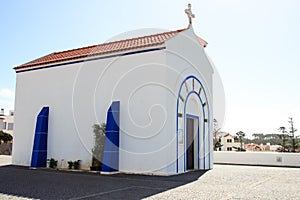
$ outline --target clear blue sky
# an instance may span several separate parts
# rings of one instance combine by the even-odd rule
[[[176,0],[163,0],[140,1],[136,0],[120,1],[78,1],[74,0],[56,1],[29,1],[0,1],[0,19],[1,33],[0,42],[1,46],[0,63],[0,108],[13,109],[13,97],[15,86],[15,75],[13,67],[53,52],[101,43],[113,36],[129,30],[144,28],[178,29],[187,27],[187,20],[184,10],[188,3],[192,3],[192,9],[196,16],[193,22],[195,32],[208,42],[207,52],[214,62],[222,78],[225,89],[226,99],[226,118],[223,130],[233,133],[241,130],[249,134],[262,132],[267,133],[276,132],[279,126],[287,126],[288,116],[294,117],[296,127],[300,128],[300,85],[299,81],[300,69],[300,0],[192,0],[188,1]]]

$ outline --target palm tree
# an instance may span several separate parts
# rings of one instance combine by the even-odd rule
[[[246,134],[244,132],[240,131],[236,133],[236,134],[239,139],[240,143],[240,151],[243,151],[243,138],[244,138]]]

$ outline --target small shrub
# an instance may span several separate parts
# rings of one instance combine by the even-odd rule
[[[51,158],[49,162],[49,167],[54,169],[55,168],[57,167],[57,163],[58,161],[52,158]]]
[[[80,169],[80,164],[81,160],[76,160],[78,161],[74,161],[73,164],[74,169]]]
[[[74,167],[74,162],[70,161],[68,161],[68,169],[72,169],[73,165]]]
[[[94,138],[94,146],[92,150],[92,166],[89,168],[93,171],[101,171],[102,167],[103,154],[104,150],[104,143],[105,139],[106,125],[105,123],[101,123],[101,125],[97,124],[94,124],[93,126]]]

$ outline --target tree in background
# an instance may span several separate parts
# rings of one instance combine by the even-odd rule
[[[288,136],[288,134],[285,127],[283,125],[281,128],[280,126],[278,130],[282,133],[280,134],[279,135],[279,136],[282,142],[281,143],[282,149],[279,151],[285,152],[287,148],[286,143]]]
[[[265,142],[265,135],[262,133],[254,133],[251,135],[255,138],[252,140],[252,142],[257,144],[261,144]]]
[[[239,140],[240,144],[239,152],[240,151],[244,151],[243,146],[243,140],[246,134],[244,132],[240,131],[236,133],[237,136]]]
[[[217,149],[223,146],[220,141],[221,135],[219,138],[218,136],[218,132],[219,132],[221,128],[219,128],[218,121],[215,119],[213,119],[213,129],[214,127],[213,134],[214,137],[213,138],[214,151],[217,151]]]
[[[278,129],[282,134],[280,134],[280,136],[282,140],[282,145],[284,149],[285,152],[286,147],[290,152],[296,152],[296,149],[300,147],[300,143],[299,139],[295,136],[295,132],[298,130],[294,128],[294,124],[293,119],[291,116],[288,121],[290,125],[289,129],[290,129],[289,131],[283,126]],[[291,140],[286,140],[289,138]]]
[[[297,130],[296,128],[295,130],[293,123],[294,125],[293,119],[294,118],[290,117],[288,122],[290,123],[290,136],[292,141],[292,145],[291,152],[296,152],[297,145],[296,140],[295,133]]]
[[[3,141],[3,143],[11,142],[13,139],[13,137],[9,134],[2,131],[0,131],[0,145]]]

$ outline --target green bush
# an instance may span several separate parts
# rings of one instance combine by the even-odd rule
[[[74,169],[80,169],[80,164],[81,160],[76,160],[78,161],[74,161],[73,164]]]
[[[57,163],[58,161],[52,158],[51,158],[49,162],[49,167],[54,169],[55,168],[57,167]]]
[[[70,161],[68,161],[68,169],[72,169],[73,165],[74,167],[74,162]]]

